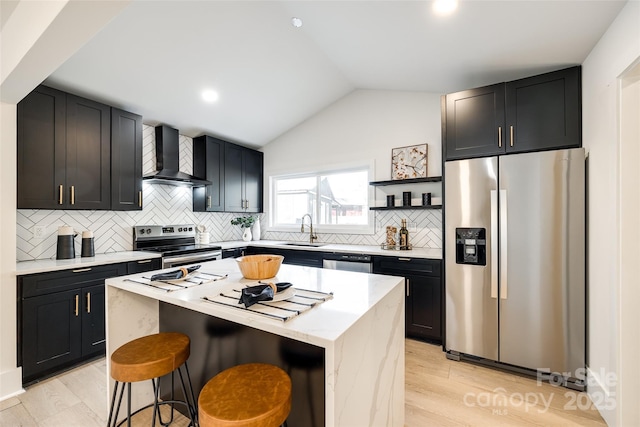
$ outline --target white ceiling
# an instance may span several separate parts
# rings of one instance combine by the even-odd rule
[[[441,94],[528,76],[569,66],[581,64],[623,6],[625,1],[608,0],[498,1],[462,0],[455,14],[445,18],[433,16],[430,1],[160,1],[138,0],[133,2],[105,28],[48,78],[46,84],[141,114],[146,125],[166,124],[178,128],[181,134],[194,137],[205,133],[256,147],[262,146],[355,89],[424,91]],[[220,96],[216,104],[205,104],[199,95],[205,87],[217,90]],[[304,25],[298,29],[290,25],[293,16],[303,19]]]

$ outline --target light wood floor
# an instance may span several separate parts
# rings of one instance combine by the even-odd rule
[[[406,366],[405,425],[409,427],[440,426],[600,426],[606,425],[585,394],[546,384],[538,384],[534,380],[463,362],[454,362],[446,359],[440,347],[408,339],[406,343]],[[105,368],[105,360],[101,359],[30,387],[22,395],[0,402],[0,427],[82,427],[105,426],[107,415]],[[138,415],[133,426],[150,426],[150,412]],[[188,426],[188,421],[183,417],[172,425],[180,427]]]

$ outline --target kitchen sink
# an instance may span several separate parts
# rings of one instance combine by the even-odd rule
[[[327,244],[317,243],[311,243],[295,242],[292,242],[288,243],[284,243],[284,245],[291,246],[295,246],[314,247],[321,247],[326,245]]]

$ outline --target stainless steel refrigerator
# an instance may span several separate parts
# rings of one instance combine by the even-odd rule
[[[445,162],[445,175],[446,350],[451,358],[468,355],[528,370],[561,374],[579,387],[585,364],[585,151],[581,148],[575,149],[518,154]]]

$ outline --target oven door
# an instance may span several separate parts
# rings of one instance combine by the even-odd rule
[[[189,254],[185,254],[173,256],[163,256],[162,260],[163,268],[169,268],[192,264],[202,262],[217,260],[221,259],[222,255],[220,250],[216,251],[204,252]]]

